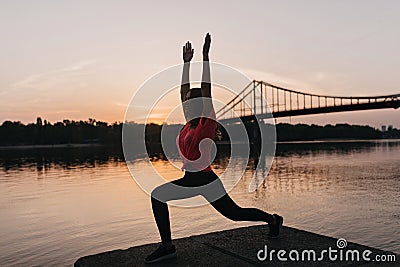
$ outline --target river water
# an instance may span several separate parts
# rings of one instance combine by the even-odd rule
[[[120,152],[104,148],[59,148],[53,149],[0,150],[0,252],[0,266],[30,266],[34,265],[69,266],[81,256],[159,241],[148,195],[142,191],[132,178]],[[260,179],[266,177],[265,183],[253,193],[248,192],[249,182],[255,171],[251,161],[243,177],[230,193],[233,199],[240,205],[246,207],[257,207],[272,213],[278,213],[284,216],[286,225],[394,252],[400,254],[400,141],[381,140],[377,141],[308,142],[279,144],[270,172],[257,172]],[[193,208],[171,207],[170,211],[172,228],[174,238],[257,224],[246,222],[233,222],[220,215],[209,205]],[[167,179],[172,180],[182,176],[182,172],[164,160],[154,160],[153,164]],[[221,157],[213,166],[216,173],[221,174],[230,158]],[[143,160],[139,158],[132,165],[140,172]]]

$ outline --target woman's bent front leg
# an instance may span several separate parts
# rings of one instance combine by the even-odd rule
[[[161,185],[157,187],[152,191],[151,195],[151,199],[153,214],[160,234],[161,240],[163,244],[170,244],[172,240],[171,237],[171,231],[169,213],[167,202],[171,200],[175,200],[188,198],[193,197],[200,194],[192,188],[186,187],[189,181],[183,177],[183,178]]]
[[[152,195],[151,200],[153,213],[160,235],[162,243],[165,244],[170,244],[171,242],[171,233],[170,226],[169,213],[168,206],[166,203],[162,202],[156,198]]]

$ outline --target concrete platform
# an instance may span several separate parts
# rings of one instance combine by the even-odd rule
[[[75,267],[100,266],[261,266],[265,265],[272,266],[400,266],[400,258],[397,254],[353,243],[347,242],[347,246],[341,249],[337,248],[337,239],[292,228],[284,227],[282,235],[279,239],[267,239],[268,226],[252,226],[242,228],[211,233],[173,240],[179,257],[156,264],[144,264],[144,258],[159,246],[156,244],[151,244],[134,247],[124,250],[118,250],[82,257],[75,262]],[[376,255],[394,255],[395,261],[385,263],[374,261]],[[257,255],[260,250],[264,250],[267,245],[267,255],[273,250],[272,262],[269,257],[263,261],[258,259]],[[347,250],[358,250],[360,260],[345,260]],[[323,250],[329,250],[329,246],[333,250],[338,250],[331,255],[337,255],[338,259],[334,261],[330,260],[328,252],[325,253],[322,260],[318,260]],[[309,255],[303,250],[314,250],[316,254],[316,260],[307,260]],[[373,252],[368,256],[372,261],[364,261],[361,254],[366,250]],[[288,261],[280,261],[277,256],[277,251],[282,250],[286,251],[285,255],[280,255]],[[289,258],[289,252],[294,259],[296,254],[290,250],[296,250],[299,254],[299,261],[294,261]],[[340,251],[344,253],[340,261]],[[259,256],[263,257],[265,253],[261,252]],[[303,253],[306,260],[302,260]],[[348,258],[352,258],[350,253]]]

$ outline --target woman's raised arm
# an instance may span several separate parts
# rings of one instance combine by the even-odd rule
[[[203,47],[203,70],[202,77],[201,88],[203,99],[203,111],[204,115],[208,116],[211,112],[213,108],[211,92],[211,81],[210,72],[209,57],[209,53],[211,41],[211,35],[207,32],[205,39]]]
[[[191,44],[189,41],[183,46],[183,58],[184,64],[182,74],[181,89],[180,94],[181,92],[181,98],[182,104],[185,100],[185,98],[187,93],[190,89],[189,71],[190,69],[190,62],[193,57],[194,52],[194,48],[193,50]]]

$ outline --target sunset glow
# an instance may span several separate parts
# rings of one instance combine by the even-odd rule
[[[188,39],[193,43],[195,50],[195,60],[200,60],[202,39],[205,32],[212,32],[213,38],[211,60],[237,68],[252,79],[261,80],[302,91],[335,95],[365,96],[400,93],[397,80],[400,63],[398,26],[400,6],[397,1],[370,1],[330,2],[310,1],[306,8],[301,2],[237,2],[227,16],[226,5],[212,1],[192,4],[188,10],[178,2],[152,4],[127,1],[116,3],[107,2],[100,4],[92,2],[74,3],[67,1],[37,1],[28,3],[10,1],[2,3],[0,8],[2,42],[0,52],[1,59],[0,98],[0,121],[6,120],[32,122],[39,116],[53,122],[65,119],[84,120],[91,118],[108,122],[123,121],[126,108],[135,91],[149,78],[168,67],[182,62],[181,47]],[[399,110],[383,110],[297,117],[279,120],[284,122],[368,124],[377,127],[389,124],[400,127]],[[169,110],[154,111],[153,122],[162,123]],[[170,102],[171,109],[176,102]]]

